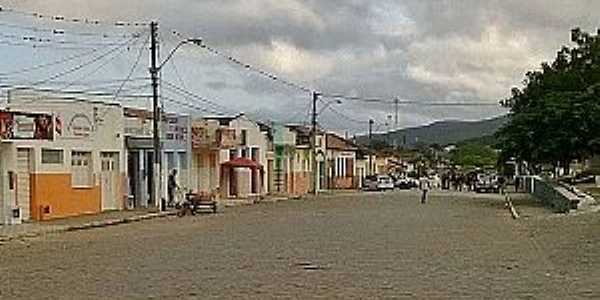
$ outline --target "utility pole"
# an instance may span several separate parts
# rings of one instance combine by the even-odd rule
[[[166,208],[161,198],[162,154],[160,140],[160,125],[161,119],[159,105],[159,98],[158,94],[159,90],[158,74],[159,70],[157,66],[158,54],[158,43],[157,39],[158,25],[155,21],[150,23],[151,39],[151,59],[150,72],[152,84],[153,96],[153,147],[154,155],[152,181],[152,189],[150,192],[151,201],[161,210],[165,210]]]
[[[311,154],[313,182],[313,192],[315,196],[318,195],[318,182],[319,178],[317,169],[318,167],[317,160],[317,104],[320,94],[317,92],[313,92],[312,97],[312,126],[311,135],[312,133],[311,140]]]
[[[372,149],[373,145],[372,140],[372,129],[374,122],[374,120],[370,119],[369,122],[369,134],[368,132],[369,140],[369,150],[368,165],[369,163],[368,170],[368,175],[373,175],[372,158]]]

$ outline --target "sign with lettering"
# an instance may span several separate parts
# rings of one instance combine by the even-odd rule
[[[82,138],[89,137],[94,130],[93,124],[89,117],[84,114],[75,114],[71,119],[68,125],[67,129],[72,137],[80,137]]]
[[[53,140],[54,138],[55,128],[52,115],[42,114],[24,113],[8,111],[0,111],[0,139],[7,140]]]

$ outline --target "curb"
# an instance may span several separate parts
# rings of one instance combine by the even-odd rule
[[[0,237],[0,243],[7,242],[14,240],[28,238],[33,238],[51,234],[80,231],[107,227],[130,223],[134,223],[152,219],[163,218],[176,215],[176,212],[168,212],[152,213],[117,219],[111,219],[75,225],[68,225],[58,228],[46,230],[41,230],[37,232],[28,232],[11,236],[6,236]]]
[[[68,226],[64,228],[63,232],[69,232],[76,231],[113,226],[130,223],[140,222],[145,220],[149,220],[159,218],[164,218],[170,216],[175,216],[177,212],[162,212],[160,213],[150,213],[150,214],[134,216],[120,219],[112,219],[87,223],[79,225]]]
[[[506,204],[510,212],[513,219],[519,219],[520,217],[513,204],[511,199],[509,195],[507,195],[506,198]]]

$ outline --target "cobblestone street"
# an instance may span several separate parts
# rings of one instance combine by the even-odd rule
[[[0,245],[0,299],[246,299],[311,299],[600,299],[600,217],[596,214],[577,216],[557,216],[542,212],[516,220],[511,219],[500,198],[493,199],[436,193],[427,205],[418,204],[418,194],[411,192],[387,194],[363,194],[328,197],[318,200],[300,200],[231,208],[221,214],[196,217],[162,219],[101,229],[51,235],[22,241],[14,241]]]

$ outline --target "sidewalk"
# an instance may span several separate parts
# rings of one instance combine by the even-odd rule
[[[30,238],[48,234],[105,227],[164,217],[175,215],[176,211],[159,212],[148,210],[135,210],[133,211],[125,211],[107,212],[100,214],[75,217],[48,221],[9,226],[0,225],[0,243],[8,241],[26,238]]]
[[[124,211],[106,212],[101,214],[82,216],[39,222],[26,223],[19,225],[8,226],[0,225],[0,244],[9,241],[36,237],[49,234],[81,230],[111,226],[176,215],[176,211],[158,212],[154,210],[134,210],[132,211]],[[261,199],[252,198],[246,199],[233,199],[221,200],[219,210],[230,207],[242,206],[273,203],[284,201],[300,199],[314,199],[314,195],[306,195],[301,197],[268,196]],[[327,198],[342,195],[361,195],[356,191],[330,191],[320,193],[318,197]]]

